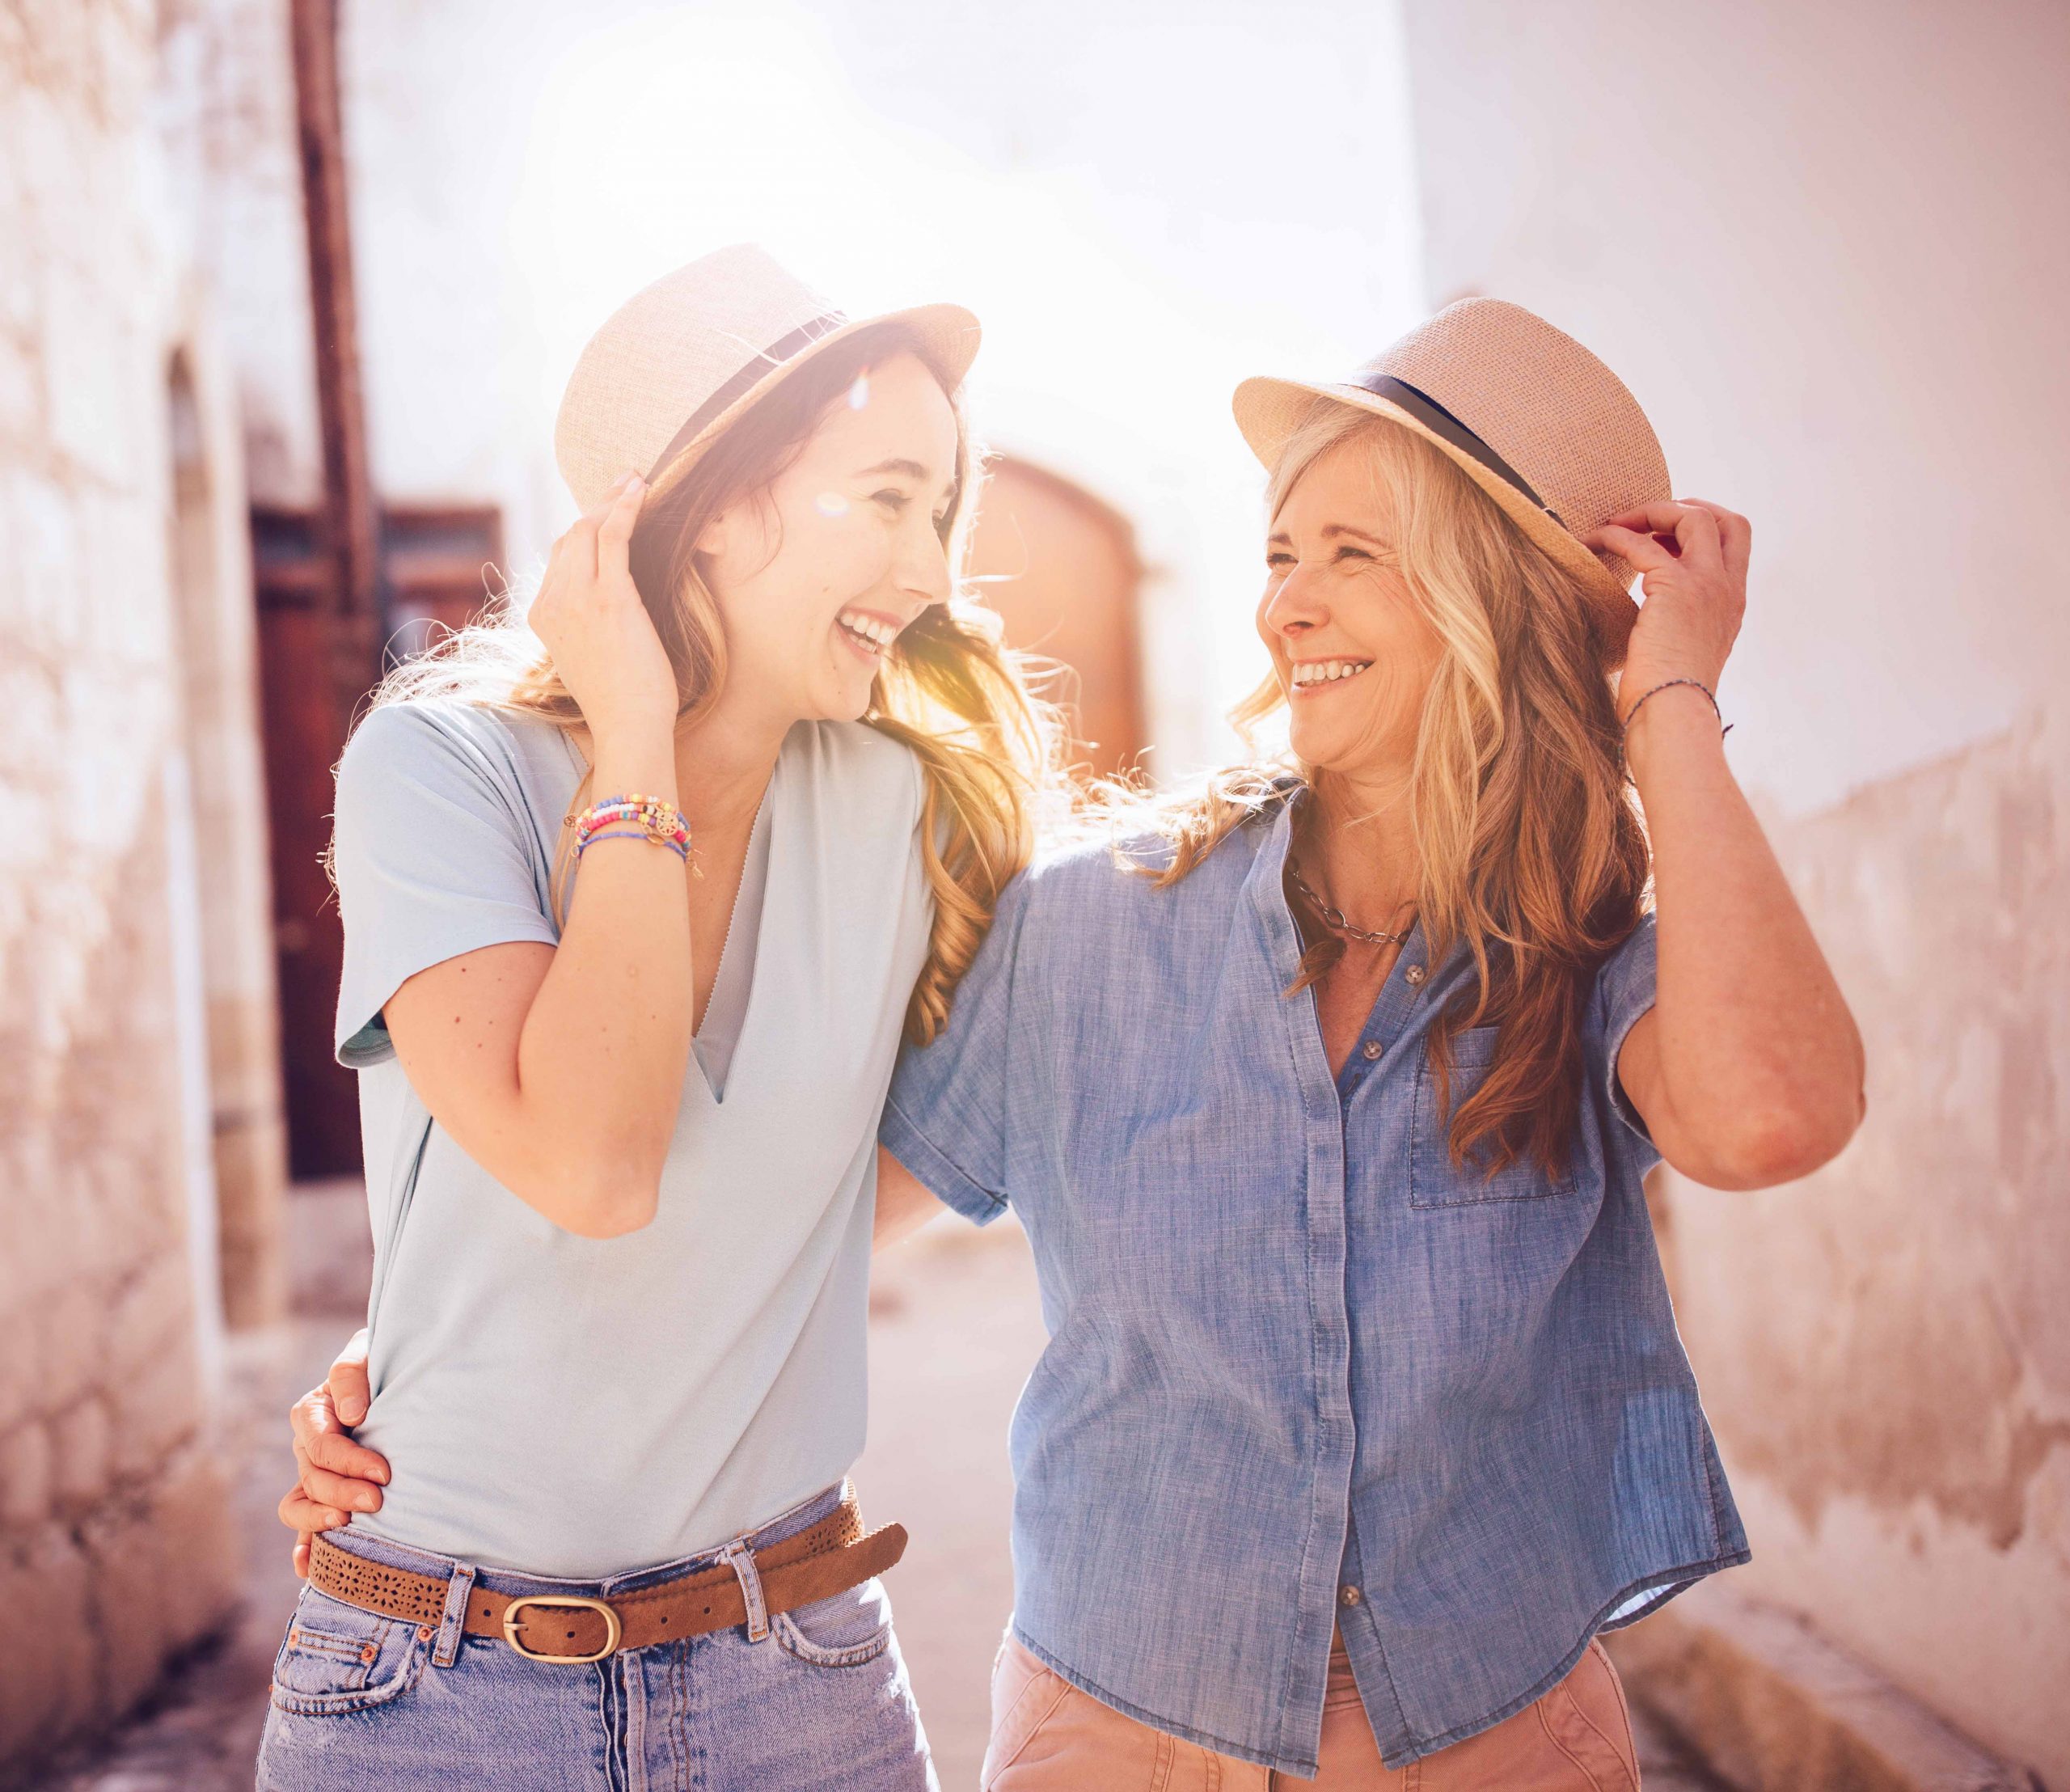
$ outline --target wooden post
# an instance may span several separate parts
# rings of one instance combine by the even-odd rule
[[[337,907],[322,861],[334,799],[333,775],[354,709],[378,678],[383,636],[377,520],[366,448],[353,282],[338,66],[338,0],[289,0],[323,476],[322,501],[306,514],[255,509],[253,516],[283,1067],[291,1173],[297,1179],[351,1173],[360,1161],[355,1077],[332,1058],[331,1020],[344,958]]]
[[[332,682],[341,725],[380,674],[381,617],[378,527],[366,445],[354,295],[338,63],[338,0],[291,0],[291,20],[324,487],[322,549],[332,572],[328,601]]]

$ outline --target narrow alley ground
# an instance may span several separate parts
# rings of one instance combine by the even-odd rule
[[[1011,1223],[982,1231],[944,1220],[879,1261],[872,1300],[871,1445],[855,1475],[868,1514],[898,1517],[914,1541],[891,1582],[899,1628],[945,1792],[973,1792],[984,1748],[988,1668],[1012,1599],[1006,1527],[1012,1491],[1004,1443],[1008,1417],[1042,1340],[1025,1240]],[[91,1760],[78,1760],[44,1781],[44,1792],[226,1792],[249,1788],[272,1655],[295,1592],[285,1536],[272,1514],[289,1467],[285,1439],[287,1405],[315,1377],[363,1310],[365,1267],[365,1214],[356,1186],[298,1189],[291,1202],[298,1317],[291,1325],[236,1342],[224,1443],[234,1472],[248,1578],[245,1614],[231,1635],[174,1678],[157,1705]],[[1716,1783],[1693,1773],[1662,1735],[1641,1730],[1647,1792],[1702,1792]]]

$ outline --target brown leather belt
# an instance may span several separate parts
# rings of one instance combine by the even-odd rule
[[[571,1665],[745,1624],[750,1618],[741,1576],[729,1562],[723,1562],[643,1589],[606,1597],[558,1594],[507,1595],[476,1586],[469,1595],[463,1627],[467,1634],[500,1638],[530,1659]],[[805,1530],[747,1553],[761,1585],[765,1619],[851,1589],[895,1565],[903,1553],[907,1533],[896,1523],[866,1532],[851,1495],[827,1516]],[[448,1577],[411,1572],[353,1554],[319,1535],[312,1543],[307,1579],[319,1591],[349,1605],[416,1625],[428,1634],[442,1623],[450,1584]]]

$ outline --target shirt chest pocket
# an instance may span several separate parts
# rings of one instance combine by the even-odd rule
[[[1441,1102],[1439,1079],[1430,1062],[1427,1042],[1419,1057],[1410,1131],[1409,1191],[1411,1206],[1422,1210],[1475,1206],[1487,1202],[1547,1199],[1572,1193],[1576,1185],[1571,1169],[1556,1181],[1533,1158],[1517,1161],[1489,1176],[1470,1158],[1464,1165],[1454,1163],[1449,1145],[1449,1121],[1485,1080],[1493,1054],[1498,1029],[1489,1027],[1464,1029],[1453,1038],[1449,1110]]]

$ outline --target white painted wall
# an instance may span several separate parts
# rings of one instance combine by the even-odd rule
[[[2004,728],[2026,703],[2051,699],[2070,662],[2070,539],[2062,530],[2070,375],[2064,321],[2070,304],[2070,10],[2055,0],[1669,0],[1640,10],[1609,0],[1410,0],[1407,12],[1431,299],[1480,290],[1530,305],[1579,336],[1624,376],[1657,425],[1678,488],[1745,511],[1757,530],[1749,620],[1722,692],[1742,776],[1798,811]]]
[[[605,0],[577,9],[543,0],[346,0],[347,127],[369,422],[377,488],[397,499],[491,497],[505,505],[513,560],[536,558],[571,514],[550,458],[553,408],[581,341],[615,305],[656,275],[730,240],[759,239],[853,314],[943,297],[970,304],[988,327],[974,384],[981,428],[996,442],[1084,481],[1132,518],[1157,577],[1148,594],[1154,725],[1168,769],[1227,751],[1219,710],[1254,681],[1258,475],[1227,414],[1230,389],[1250,372],[1329,370],[1354,361],[1407,325],[1418,290],[1394,6],[1320,0],[1278,5],[1058,0],[1039,13],[935,0],[717,0],[663,6]],[[249,148],[250,180],[218,160],[231,194],[203,232],[226,285],[261,276],[234,319],[270,440],[254,445],[260,484],[315,489],[315,425],[298,332],[300,236],[283,231],[278,146]],[[278,113],[285,41],[248,0],[208,0],[201,28],[222,40],[214,82],[256,119]]]
[[[1717,1194],[1667,1178],[1666,1229],[1679,1315],[1745,1511],[1755,1557],[1738,1583],[1802,1611],[1827,1634],[2052,1786],[2070,1780],[2070,1331],[2062,1319],[2064,1091],[2070,1086],[2070,974],[2062,943],[2070,783],[2065,488],[2069,487],[2070,10],[2056,1],[1662,0],[1642,10],[1603,0],[1409,0],[1406,16],[1431,298],[1480,290],[1531,305],[1591,345],[1624,375],[1656,421],[1679,491],[1730,503],[1754,519],[1756,555],[1746,628],[1721,690],[1735,768],[1780,818],[1771,833],[1862,1024],[1869,1054],[1868,1120],[1846,1153],[1806,1183],[1755,1196]]]

